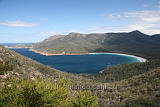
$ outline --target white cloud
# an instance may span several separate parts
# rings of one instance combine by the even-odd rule
[[[132,18],[136,18],[138,21],[149,22],[159,22],[160,20],[160,10],[146,10],[148,11],[144,11],[134,12],[124,13],[124,17],[125,16]]]
[[[128,32],[136,30],[139,30],[144,33],[149,34],[160,34],[160,11],[158,10],[148,10],[146,11],[129,12],[124,13],[120,13],[108,14],[107,17],[113,21],[117,21],[118,24],[119,22],[120,21],[125,22],[124,25],[120,26],[121,25],[117,26],[116,25],[114,26],[97,26],[89,28],[78,30],[77,31],[81,33],[99,33],[116,32]],[[126,24],[126,20],[129,20],[129,24]]]
[[[113,31],[124,31],[139,30],[145,33],[149,34],[160,33],[160,10],[147,10],[145,11],[129,12],[124,13],[120,13],[110,14],[106,16],[112,20],[113,18],[115,22],[115,20],[121,21],[119,20],[123,21],[127,19],[128,21],[129,19],[129,23],[132,23],[125,26],[120,27],[114,26],[116,27],[110,27],[110,30]],[[101,30],[103,29],[101,26]],[[106,29],[106,27],[103,28]],[[115,30],[116,29],[118,30]]]
[[[49,35],[62,34],[67,34],[71,32],[67,31],[46,31],[45,32],[41,32],[39,33],[45,35]]]
[[[0,25],[6,26],[17,27],[32,27],[37,25],[33,23],[32,23],[19,20],[15,21],[10,21],[0,22]]]
[[[128,30],[127,31],[125,26],[97,26],[95,27],[87,28],[87,29],[79,31],[79,32],[84,33],[102,33],[115,32],[127,32]]]
[[[79,29],[79,30],[61,31],[57,31],[41,32],[41,34],[51,35],[58,34],[67,34],[71,32],[88,33],[99,33],[116,32],[128,32],[136,30],[139,30],[144,33],[152,35],[153,34],[160,34],[160,10],[147,10],[145,11],[140,11],[132,12],[120,13],[108,14],[107,17],[112,20],[108,20],[110,21],[114,21],[114,24],[116,20],[118,24],[119,23],[125,23],[122,25],[117,25],[109,26],[111,25],[103,26],[96,26],[88,28]]]
[[[121,13],[119,13],[111,14],[107,15],[107,17],[112,18],[134,18],[138,20],[138,21],[151,22],[155,22],[160,21],[160,17],[159,19],[160,15],[160,10],[148,10],[144,11],[132,12]]]

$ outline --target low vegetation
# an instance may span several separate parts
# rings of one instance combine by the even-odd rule
[[[33,107],[33,105],[36,107],[89,107],[98,107],[96,106],[105,107],[113,107],[117,106],[128,107],[159,107],[160,102],[160,60],[151,60],[147,62],[119,65],[114,67],[108,68],[104,70],[100,73],[96,75],[82,74],[71,74],[59,71],[48,66],[45,66],[37,62],[4,48],[3,46],[0,46],[0,73],[1,71],[0,80],[0,107]],[[75,86],[83,86],[83,88],[74,88],[67,87],[72,85]],[[89,86],[93,86],[94,88],[85,88]],[[102,86],[99,88],[95,88],[94,86]]]
[[[102,71],[101,72],[101,73],[96,76],[93,77],[96,77],[98,81],[105,82],[111,82],[118,81],[129,78],[133,77],[133,76],[142,74],[148,72],[152,69],[159,67],[160,67],[160,60],[158,59],[156,60],[152,60],[148,62],[142,63],[138,63],[126,64],[120,65],[113,67],[108,68]]]
[[[66,81],[61,81],[56,83],[52,83],[46,80],[39,79],[35,80],[27,79],[29,80],[15,80],[10,81],[8,80],[9,83],[4,84],[4,85],[0,90],[0,106],[3,107],[97,107],[98,105],[98,101],[96,96],[92,95],[91,91],[86,91],[88,90],[82,91],[78,91],[75,93],[69,90],[67,86]],[[66,85],[61,85],[61,84],[65,84]]]
[[[8,72],[6,71],[10,71],[13,70],[13,66],[8,64],[6,64],[2,61],[0,61],[0,75],[4,75],[4,74]]]

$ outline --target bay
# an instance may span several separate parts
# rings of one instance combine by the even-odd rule
[[[28,50],[30,49],[23,48],[21,49],[10,49],[17,52],[22,55],[26,56],[41,63],[45,65],[50,66],[59,70],[71,73],[91,73],[93,74],[98,73],[102,70],[108,67],[114,66],[119,64],[123,64],[130,63],[141,62],[136,58],[127,56],[112,54],[97,54],[79,55],[67,55],[49,56],[45,56],[38,53],[35,53],[31,51]]]

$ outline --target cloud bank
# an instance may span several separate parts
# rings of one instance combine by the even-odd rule
[[[145,11],[129,12],[123,13],[119,13],[109,14],[108,13],[107,18],[111,19],[115,21],[124,20],[122,21],[127,20],[129,20],[131,24],[129,24],[125,26],[121,26],[119,27],[115,26],[113,27],[112,25],[113,31],[126,31],[139,30],[146,33],[151,34],[155,34],[160,33],[160,10],[147,10]],[[108,28],[108,26],[105,26],[103,29],[101,26],[102,29],[107,30]]]
[[[58,31],[41,32],[41,34],[46,34],[50,35],[59,34],[66,34],[71,32],[88,33],[99,33],[116,32],[128,32],[136,30],[139,30],[144,33],[152,35],[153,34],[160,34],[160,10],[146,10],[144,11],[129,12],[121,13],[117,13],[109,14],[105,15],[107,16],[106,20],[111,21],[113,21],[117,23],[117,24],[122,23],[123,23],[122,25],[118,25],[112,26],[108,25],[104,26],[96,26],[88,28],[81,29],[75,30],[66,31],[62,31],[56,32]]]
[[[15,21],[10,21],[0,22],[0,25],[14,27],[32,27],[37,25],[33,23],[32,23],[19,20]]]

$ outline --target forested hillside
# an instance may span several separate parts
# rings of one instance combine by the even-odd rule
[[[160,105],[160,83],[159,85],[160,79],[160,68],[156,68],[148,71],[146,73],[135,75],[130,78],[127,78],[119,81],[107,83],[103,83],[106,84],[108,88],[102,92],[98,93],[98,96],[100,100],[100,105],[101,103],[104,107],[107,106],[108,106],[108,104],[115,106],[116,105],[124,107],[159,107]],[[121,74],[120,76],[122,76]]]
[[[6,49],[2,46],[0,46],[0,107],[34,107],[32,106],[39,107],[44,107],[48,106],[55,107],[53,106],[60,107],[73,107],[78,106],[76,107],[83,106],[94,107],[98,106],[98,101],[97,96],[93,95],[91,91],[89,90],[73,90],[69,87],[75,84],[85,83],[89,85],[90,81],[91,80],[85,79],[81,76],[70,74],[60,71],[57,70],[48,66],[43,65],[29,58],[27,58],[13,51]]]
[[[35,61],[31,59],[21,55],[15,52],[5,48],[2,46],[0,46],[0,73],[3,74],[5,74],[1,77],[8,78],[6,77],[23,78],[38,78],[40,77],[50,79],[53,81],[58,79],[61,78],[69,78],[74,80],[75,78],[77,81],[83,79],[82,77],[79,78],[74,75],[64,72],[58,70],[50,67],[51,66],[46,66]]]
[[[104,70],[100,73],[96,75],[84,74],[71,74],[65,73],[41,64],[28,58],[27,58],[7,49],[0,45],[0,102],[0,106],[4,107],[9,106],[26,106],[37,105],[37,107],[51,105],[49,106],[53,106],[82,107],[89,105],[86,107],[98,107],[96,106],[105,107],[119,106],[126,107],[138,106],[147,107],[159,107],[160,102],[160,60],[153,60],[148,62],[138,63],[119,65],[114,67],[108,68]],[[69,86],[73,86],[73,88],[67,87]],[[57,98],[56,102],[53,98]],[[57,83],[59,88],[57,88]]]
[[[104,107],[110,105],[111,107],[116,105],[124,107],[137,107],[135,106],[142,107],[159,107],[160,105],[160,83],[159,85],[160,79],[160,60],[153,60],[149,62],[140,63],[126,64],[108,68],[102,71],[98,74],[96,75],[84,74],[82,75],[86,78],[90,78],[94,81],[98,82],[104,86],[106,87],[103,91],[99,91],[98,90],[97,95],[100,101],[100,105]]]
[[[139,31],[132,31],[134,32],[124,33],[107,33],[97,34],[99,33],[91,34],[85,34],[75,33],[71,33],[67,35],[58,35],[52,36],[46,39],[41,42],[37,43],[34,46],[33,44],[33,49],[37,50],[42,52],[42,51],[55,54],[60,53],[77,53],[81,54],[81,53],[100,52],[115,52],[132,54],[145,57],[146,58],[151,59],[156,58],[160,58],[160,47],[159,49],[160,43],[160,36],[159,34],[151,36],[149,35],[144,34]]]

